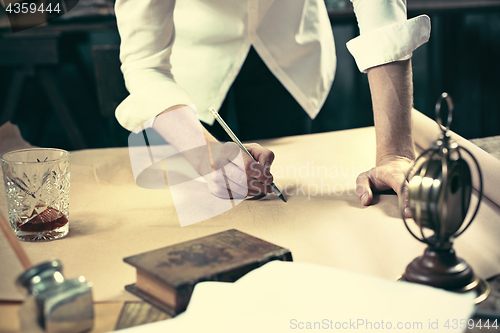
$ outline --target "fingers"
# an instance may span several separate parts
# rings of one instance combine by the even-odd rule
[[[261,146],[261,145],[254,143],[249,143],[251,144],[246,144],[244,145],[247,149],[252,155],[261,165],[265,165],[267,164],[271,165],[274,160],[275,156],[273,152],[270,150]]]
[[[228,197],[227,190],[233,191],[233,197],[251,195],[257,195],[272,192],[272,188],[267,184],[272,184],[273,178],[269,170],[271,164],[262,165],[240,150],[239,146],[233,143],[227,143],[212,146],[211,151],[213,168],[215,171],[222,170],[224,175],[223,177],[216,171],[213,176],[205,177],[209,183],[211,192],[220,197]],[[270,151],[256,144],[251,144],[250,147],[254,153],[258,154],[263,161],[273,161],[275,155]]]
[[[407,184],[405,177],[406,170],[408,163],[395,162],[397,163],[388,163],[384,165],[375,167],[366,172],[360,174],[356,180],[356,193],[362,205],[366,206],[372,203],[374,191],[382,191],[390,189],[394,190],[398,196],[402,199],[403,211],[406,217],[410,217],[412,216],[409,204],[408,188],[406,185],[402,192],[402,187],[403,183]]]
[[[383,176],[383,181],[391,188],[395,191],[398,196],[402,200],[403,210],[405,217],[409,218],[413,217],[409,205],[408,181],[405,179],[406,169],[397,168],[399,169],[388,168],[389,172],[386,172]],[[403,184],[405,185],[403,190]]]
[[[252,160],[248,160],[244,157],[245,161],[245,169],[248,176],[250,176],[249,179],[255,179],[260,182],[264,184],[268,185],[272,184],[274,179],[270,172],[270,165],[263,165],[256,162]]]
[[[409,205],[409,190],[408,183],[405,179],[405,186],[402,196],[403,194],[403,200],[402,198],[403,204],[403,212],[406,218],[410,218],[412,217],[412,213],[410,208]]]
[[[372,202],[373,198],[373,193],[371,189],[370,178],[370,171],[359,174],[356,180],[356,194],[358,197],[362,204],[362,205],[367,206]]]
[[[253,193],[259,194],[266,193],[270,193],[272,190],[270,186],[264,183],[239,167],[237,165],[243,163],[237,160],[245,158],[243,157],[238,158],[231,163],[227,164],[224,168],[225,175],[230,181],[230,185],[234,184],[239,186],[237,188],[247,188],[250,195],[257,195]],[[257,164],[253,160],[251,165]],[[260,174],[260,170],[259,172],[256,174]],[[237,191],[240,193],[242,191]]]
[[[270,172],[270,163],[274,159],[274,155],[270,150],[266,149],[259,145],[255,144],[248,145],[251,150],[264,161],[269,164],[264,164],[257,162],[240,149],[235,143],[224,143],[217,152],[213,152],[214,160],[214,169],[219,169],[223,167],[227,168],[227,174],[229,178],[242,185],[254,179],[255,179],[264,184],[270,184],[273,182],[273,178]]]
[[[257,144],[254,143],[245,145],[247,149],[252,155],[257,162],[247,155],[244,156],[246,172],[254,178],[263,183],[268,185],[272,184],[273,180],[273,176],[270,172],[271,165],[274,159],[274,153],[268,149],[265,148]]]
[[[217,172],[215,172],[205,175],[210,191],[216,196],[224,198],[243,198],[249,195],[253,196],[272,192],[271,187],[260,182],[253,178],[252,180],[246,181],[242,184],[236,182],[228,176],[229,172],[235,175],[234,171],[228,171],[231,165],[229,165]],[[233,166],[232,167],[233,168],[238,170],[236,172],[242,173],[240,169]],[[240,178],[239,177],[232,177],[234,178]]]

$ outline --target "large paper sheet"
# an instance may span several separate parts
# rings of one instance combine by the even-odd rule
[[[131,300],[136,298],[124,290],[125,285],[135,282],[135,269],[121,261],[125,257],[229,229],[234,228],[290,249],[295,261],[312,263],[345,269],[354,272],[374,275],[394,280],[403,273],[408,263],[423,253],[424,245],[415,240],[403,226],[396,195],[380,195],[373,206],[363,207],[354,193],[356,176],[372,167],[375,160],[375,137],[373,127],[352,130],[292,137],[263,141],[262,144],[274,151],[276,155],[272,168],[276,183],[288,199],[286,204],[273,194],[258,200],[245,200],[234,208],[205,221],[184,227],[180,226],[170,191],[142,189],[135,184],[127,148],[74,151],[71,158],[70,231],[67,238],[47,243],[22,243],[34,263],[57,257],[62,261],[67,279],[82,275],[93,284],[94,299],[98,301]],[[485,278],[500,273],[500,223],[500,208],[485,199],[474,223],[464,235],[456,240],[457,253],[471,264],[475,271]],[[14,280],[23,270],[4,238],[0,234],[0,300],[21,300],[24,296],[14,287]],[[0,190],[0,211],[7,217],[5,193]]]
[[[372,332],[389,330],[393,332],[463,332],[474,311],[474,294],[457,294],[429,287],[403,282],[397,282],[376,277],[362,275],[329,267],[303,263],[279,262],[275,261],[249,273],[235,283],[203,282],[196,286],[189,305],[186,312],[173,319],[119,331],[124,333],[151,332],[291,332],[309,330],[319,331],[323,330]]]
[[[472,143],[450,130],[451,137],[453,141],[470,152],[478,162],[483,176],[483,190],[484,194],[487,198],[498,206],[500,206],[500,177],[499,173],[500,167],[500,160],[494,157]],[[412,127],[414,140],[417,147],[423,150],[430,148],[433,142],[436,141],[441,132],[440,128],[435,121],[429,118],[416,110],[413,110],[412,117],[413,123]],[[464,152],[463,156],[469,164],[471,169],[475,171],[474,161],[470,158],[468,154]],[[475,190],[479,190],[479,186],[477,174],[476,172],[473,178]]]

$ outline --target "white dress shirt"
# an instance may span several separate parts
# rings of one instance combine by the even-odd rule
[[[117,107],[116,116],[121,125],[129,130],[133,130],[173,105],[195,105],[200,120],[211,125],[215,120],[208,111],[209,106],[219,109],[230,87],[242,66],[249,50],[252,45],[269,69],[309,115],[312,119],[318,114],[330,90],[335,73],[336,64],[335,49],[331,26],[323,0],[176,0],[117,0],[115,8],[121,41],[120,57],[126,85],[130,95]],[[409,59],[414,49],[428,40],[430,32],[430,21],[426,15],[406,21],[406,0],[352,0],[360,29],[360,36],[350,41],[347,45],[362,72],[374,66],[397,60]]]

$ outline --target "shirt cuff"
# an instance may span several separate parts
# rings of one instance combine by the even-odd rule
[[[429,40],[431,26],[430,19],[427,15],[422,15],[409,20],[388,25],[372,30],[349,41],[346,45],[349,51],[354,57],[360,71],[366,73],[367,69],[376,66],[396,61],[410,59],[414,50]]]
[[[117,108],[115,112],[116,117],[121,126],[130,131],[134,130],[145,123],[149,124],[148,120],[152,119],[170,107],[178,105],[190,105],[194,104],[185,90],[174,82],[166,81],[148,85],[128,96]]]

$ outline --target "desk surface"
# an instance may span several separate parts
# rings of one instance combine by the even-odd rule
[[[64,273],[68,278],[83,275],[94,284],[94,299],[98,302],[113,301],[115,305],[109,305],[109,316],[116,318],[121,301],[137,299],[123,290],[124,285],[135,282],[135,270],[121,261],[124,257],[228,229],[235,228],[290,249],[296,261],[311,262],[393,279],[401,274],[409,262],[422,253],[424,247],[409,235],[401,220],[396,195],[380,195],[375,205],[362,207],[354,193],[356,174],[371,167],[374,160],[374,128],[352,130],[277,139],[261,142],[277,154],[272,170],[277,185],[286,191],[288,203],[284,204],[275,195],[258,200],[246,200],[227,212],[202,222],[185,227],[180,227],[169,190],[147,190],[136,186],[131,172],[128,152],[125,148],[76,151],[72,153],[70,208],[70,233],[65,239],[44,243],[22,243],[34,263],[58,257],[65,267]],[[500,207],[485,199],[475,223],[456,242],[457,253],[469,262],[477,273],[487,278],[500,273],[498,240],[500,236]],[[16,291],[12,282],[22,269],[1,235],[0,240],[0,260],[4,269],[0,275],[0,300],[22,300],[23,296]],[[0,195],[0,211],[5,215],[7,209],[3,191]],[[0,307],[1,316],[12,310]]]

